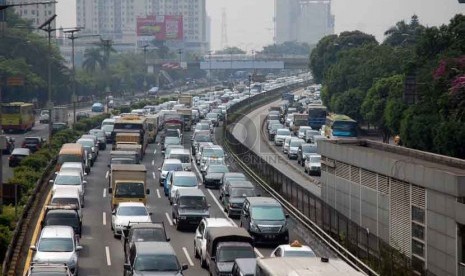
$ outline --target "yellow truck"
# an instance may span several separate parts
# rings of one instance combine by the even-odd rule
[[[109,178],[109,192],[111,200],[111,207],[113,211],[121,202],[143,202],[145,205],[147,201],[147,196],[151,191],[147,188],[148,184],[146,181],[147,170],[145,165],[137,164],[115,164],[111,166]]]
[[[133,142],[119,142],[121,143],[117,143],[115,149],[117,151],[130,151],[135,152],[139,160],[142,160],[143,158],[143,154],[142,147],[140,144]]]
[[[116,147],[116,144],[121,143],[133,143],[140,144],[140,134],[138,133],[128,133],[122,132],[116,134],[115,139],[113,145],[113,151]]]

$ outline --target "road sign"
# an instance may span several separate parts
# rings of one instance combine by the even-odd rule
[[[12,77],[8,77],[7,80],[7,86],[23,86],[24,84],[24,78],[21,76],[16,76]]]

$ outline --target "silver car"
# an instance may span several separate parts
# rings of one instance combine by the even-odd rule
[[[312,154],[305,160],[305,164],[304,171],[310,175],[321,175],[321,155],[316,154]]]
[[[73,228],[69,226],[47,226],[42,229],[40,237],[36,245],[31,246],[30,249],[35,252],[33,259],[33,263],[63,264],[65,263],[74,276],[78,274],[78,252],[82,250],[82,246],[79,246]]]
[[[132,223],[147,222],[152,222],[151,217],[152,213],[149,213],[145,205],[141,202],[121,202],[116,209],[112,212],[111,227],[113,231],[115,238],[121,235],[123,230]]]

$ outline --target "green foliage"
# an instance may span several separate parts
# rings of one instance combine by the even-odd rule
[[[340,114],[344,114],[350,117],[355,120],[359,121],[361,119],[360,114],[360,109],[364,96],[364,92],[357,88],[352,88],[331,98],[331,105],[336,113]]]
[[[465,122],[455,121],[442,121],[434,130],[434,140],[433,138],[434,148],[435,152],[445,155],[464,158],[465,154]]]
[[[409,24],[404,21],[397,22],[395,26],[392,27],[385,32],[386,37],[383,43],[384,44],[392,46],[402,46],[402,47],[415,45],[418,38],[424,33],[425,27],[420,25],[418,17],[419,16],[413,15]]]
[[[245,54],[247,53],[243,50],[237,47],[228,47],[222,50],[216,51],[215,50],[215,54]]]
[[[306,43],[301,43],[292,41],[288,41],[281,44],[274,44],[266,46],[265,46],[261,52],[263,54],[274,54],[281,55],[285,54],[292,55],[308,55],[310,52],[310,46]]]

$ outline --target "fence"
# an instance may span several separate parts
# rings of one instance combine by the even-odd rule
[[[227,127],[224,128],[224,144],[232,153],[238,157],[236,160],[246,160],[246,173],[257,175],[265,187],[273,196],[282,198],[281,203],[295,209],[300,221],[304,222],[317,236],[324,238],[326,243],[341,257],[369,275],[376,275],[376,273],[358,260],[361,259],[383,275],[411,275],[410,262],[407,258],[378,237],[358,225],[306,189],[284,174],[235,138],[232,132],[235,123],[248,112],[259,106],[272,101],[278,99],[283,89],[279,89],[247,99],[243,102],[231,106],[228,110]]]

